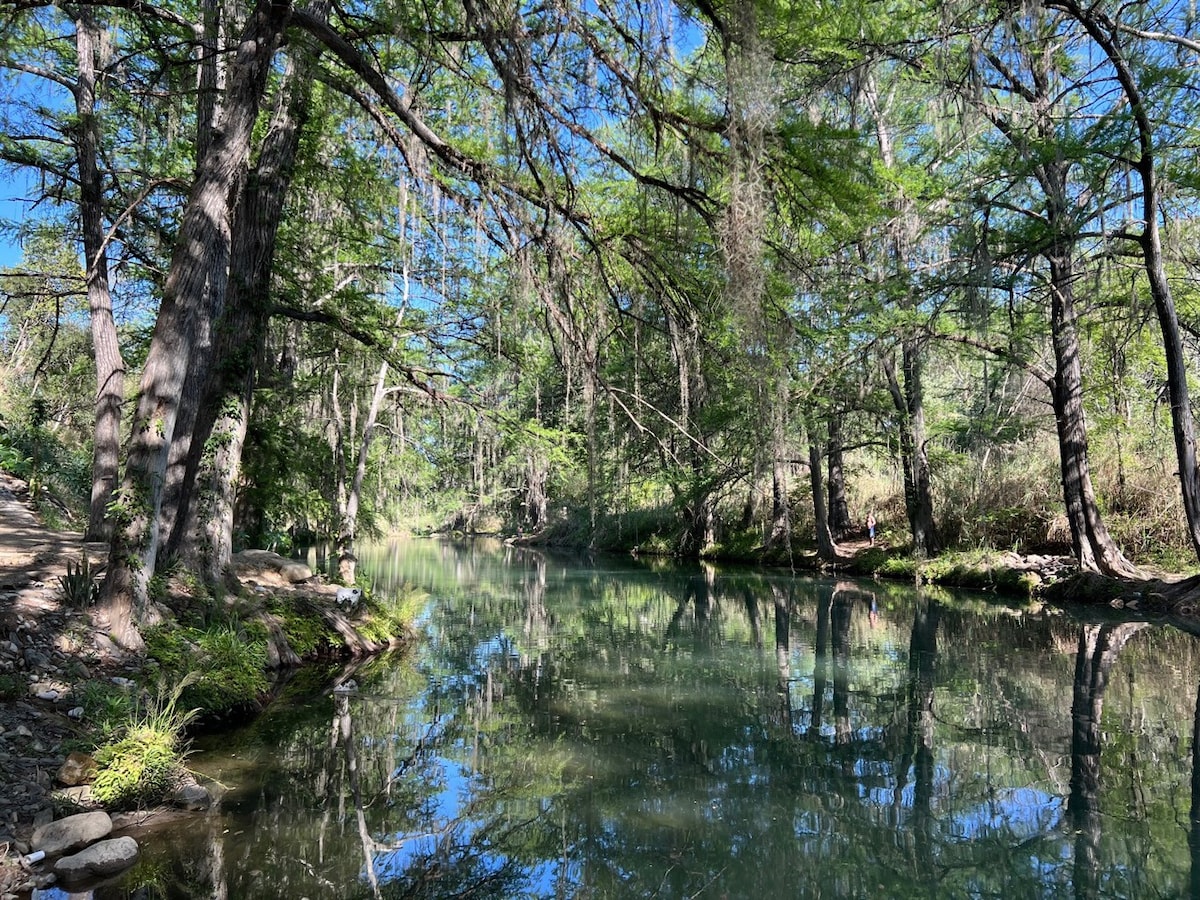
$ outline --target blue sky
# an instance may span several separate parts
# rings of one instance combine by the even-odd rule
[[[27,207],[29,194],[27,190],[27,176],[22,174],[0,173],[0,217],[6,224],[19,225],[28,212]],[[20,263],[22,256],[21,248],[16,244],[13,236],[6,228],[0,231],[0,268],[12,267]]]

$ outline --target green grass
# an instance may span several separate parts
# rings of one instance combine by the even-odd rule
[[[199,711],[181,709],[180,702],[192,679],[188,676],[169,688],[161,682],[155,695],[133,709],[128,719],[111,740],[101,744],[93,755],[99,768],[92,787],[93,796],[108,807],[127,808],[160,802],[184,772],[183,733]]]

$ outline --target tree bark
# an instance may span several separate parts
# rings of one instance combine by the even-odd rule
[[[1037,250],[1048,264],[1051,307],[1050,321],[1055,367],[1052,379],[1047,379],[1055,414],[1063,498],[1072,538],[1073,555],[1083,570],[1123,577],[1136,576],[1137,570],[1123,555],[1105,528],[1091,481],[1075,299],[1076,261],[1081,212],[1074,197],[1087,192],[1071,183],[1072,162],[1044,151],[1062,140],[1058,98],[1052,94],[1057,63],[1053,52],[1038,45],[1033,49],[1021,47],[1031,72],[1027,84],[1002,64],[996,64],[1015,95],[1024,96],[1032,111],[1026,128],[1017,128],[1009,118],[987,112],[989,119],[1028,166],[1044,196],[1047,239]]]
[[[911,337],[904,338],[902,347],[903,385],[897,374],[894,361],[886,357],[882,363],[888,382],[890,395],[900,420],[899,437],[901,463],[903,474],[906,513],[909,521],[914,553],[921,556],[934,554],[939,550],[934,522],[930,472],[926,444],[921,373],[921,350],[916,339]]]
[[[826,504],[821,454],[819,445],[810,431],[809,452],[809,467],[814,509],[815,531],[818,557],[825,562],[837,559],[837,549],[831,532]]]
[[[121,403],[124,393],[125,366],[120,350],[111,299],[103,215],[103,186],[98,164],[100,127],[96,111],[97,54],[100,38],[100,30],[91,7],[81,5],[76,12],[76,37],[78,72],[75,98],[79,127],[77,142],[82,240],[86,269],[85,275],[96,370],[96,385],[91,497],[86,537],[91,540],[106,540],[111,533],[108,511],[119,473]]]
[[[1135,166],[1140,176],[1144,227],[1139,240],[1151,295],[1159,322],[1167,368],[1167,383],[1182,500],[1194,553],[1200,559],[1200,472],[1198,468],[1194,418],[1187,378],[1186,361],[1178,315],[1165,271],[1159,218],[1161,214],[1156,153],[1154,148],[1155,126],[1151,120],[1140,88],[1122,48],[1117,25],[1091,6],[1086,10],[1073,1],[1054,5],[1078,20],[1101,48],[1114,68],[1133,115],[1139,148]]]
[[[853,528],[853,522],[850,516],[846,494],[842,439],[841,416],[837,411],[830,415],[828,426],[827,468],[827,481],[829,504],[829,526],[834,541],[844,540]]]
[[[1082,397],[1082,377],[1073,290],[1074,275],[1070,248],[1061,246],[1048,254],[1051,273],[1051,327],[1056,366],[1051,388],[1060,455],[1060,467],[1064,501],[1072,537],[1073,554],[1082,569],[1115,576],[1130,577],[1137,575],[1137,569],[1126,559],[1108,533],[1097,505],[1090,475],[1087,430]]]
[[[148,583],[154,572],[161,537],[157,528],[165,470],[190,355],[201,319],[212,315],[203,305],[214,276],[210,261],[225,257],[214,248],[227,247],[230,239],[230,210],[248,158],[254,124],[263,96],[270,67],[290,11],[287,2],[260,0],[245,25],[231,72],[222,128],[202,161],[184,213],[142,377],[126,468],[117,503],[119,510],[110,549],[109,564],[98,610],[115,642],[129,649],[142,647],[138,626],[149,616]]]
[[[188,567],[199,571],[209,583],[217,583],[232,556],[236,495],[258,366],[267,336],[271,273],[283,207],[293,177],[300,138],[310,113],[312,63],[288,60],[278,101],[255,165],[247,177],[233,226],[229,281],[224,312],[216,327],[213,357],[221,363],[211,371],[190,444],[180,508],[170,538],[169,549]],[[313,13],[324,15],[325,3],[310,4]]]

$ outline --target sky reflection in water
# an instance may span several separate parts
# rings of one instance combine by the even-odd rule
[[[424,644],[414,654],[372,662],[355,672],[358,695],[312,694],[279,702],[254,726],[207,742],[195,766],[230,787],[217,812],[146,837],[145,859],[119,886],[99,890],[96,897],[124,896],[140,885],[148,897],[556,897],[1175,896],[1193,893],[1190,748],[1199,668],[1194,638],[1171,628],[1007,608],[986,600],[878,583],[818,581],[745,571],[567,560],[491,543],[412,541],[363,555],[380,593],[410,584],[429,592]]]

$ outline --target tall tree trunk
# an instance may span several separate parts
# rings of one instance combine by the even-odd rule
[[[80,208],[90,322],[96,369],[95,421],[92,470],[92,487],[86,536],[93,541],[110,537],[108,510],[119,474],[121,404],[123,400],[125,371],[113,314],[103,220],[103,193],[98,161],[100,130],[96,109],[97,56],[100,39],[100,30],[91,7],[81,5],[76,12],[78,75],[75,97],[78,120],[77,155],[80,184]]]
[[[211,314],[203,307],[213,275],[210,261],[224,257],[213,248],[227,247],[230,239],[230,207],[244,171],[270,65],[282,36],[290,8],[286,2],[260,0],[245,25],[231,71],[222,128],[201,163],[184,213],[142,377],[125,473],[116,503],[119,508],[111,545],[108,569],[97,611],[115,642],[131,650],[143,646],[138,628],[149,615],[148,583],[154,572],[160,540],[157,524],[161,500],[161,487],[189,357],[201,319]]]
[[[888,382],[890,395],[900,420],[899,434],[900,452],[904,483],[905,505],[914,551],[918,555],[929,555],[937,552],[938,546],[934,521],[930,472],[926,444],[921,373],[921,351],[915,338],[904,338],[902,349],[903,384],[897,374],[894,361],[888,357],[884,359],[883,366]]]
[[[1167,366],[1167,383],[1182,500],[1194,553],[1200,558],[1200,485],[1194,420],[1187,378],[1186,361],[1178,316],[1164,266],[1160,224],[1160,192],[1154,143],[1156,132],[1139,85],[1122,48],[1118,26],[1094,6],[1085,9],[1073,0],[1051,4],[1062,9],[1081,23],[1103,51],[1113,66],[1132,113],[1137,132],[1138,155],[1134,165],[1140,176],[1144,228],[1139,240],[1150,290],[1160,327]]]
[[[247,178],[234,221],[230,262],[230,274],[224,311],[214,331],[214,358],[222,362],[211,370],[190,445],[181,503],[168,548],[189,568],[201,573],[209,583],[218,583],[232,556],[236,494],[257,372],[268,330],[271,271],[275,254],[277,235],[303,129],[309,117],[313,62],[288,59],[278,101],[255,164]],[[324,15],[325,3],[310,4],[313,13]]]
[[[814,509],[815,533],[818,557],[825,562],[837,559],[837,552],[830,527],[823,482],[823,475],[821,453],[819,445],[810,428],[809,455],[809,467]]]
[[[770,410],[772,429],[770,442],[772,465],[772,495],[771,526],[766,545],[769,550],[780,550],[790,555],[792,551],[792,539],[786,433],[786,389],[780,386],[780,397],[776,398]]]
[[[893,360],[886,359],[884,363],[890,391],[899,419],[901,462],[904,473],[905,502],[914,551],[919,556],[932,555],[939,550],[934,521],[931,481],[925,428],[922,368],[924,341],[912,326],[905,326],[901,335],[901,369],[898,377]],[[912,200],[902,193],[895,200],[895,217],[890,227],[892,266],[897,277],[908,278],[910,247],[915,239],[916,219]],[[860,87],[863,100],[874,115],[876,136],[882,162],[892,170],[897,164],[893,141],[873,78],[868,74]],[[914,310],[914,302],[907,299],[901,303],[905,309]]]
[[[843,540],[854,526],[850,516],[846,494],[842,434],[842,420],[841,413],[836,411],[831,414],[828,425],[827,470],[828,507],[830,532],[835,541]]]
[[[1125,558],[1108,533],[1098,509],[1090,476],[1087,432],[1082,395],[1082,376],[1073,291],[1074,275],[1070,248],[1061,246],[1048,254],[1051,273],[1051,326],[1056,365],[1054,379],[1051,387],[1060,455],[1060,464],[1064,501],[1071,532],[1074,557],[1082,569],[1117,576],[1132,576],[1137,574],[1135,567]]]

